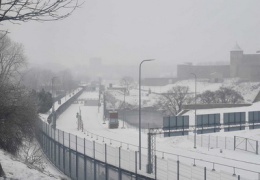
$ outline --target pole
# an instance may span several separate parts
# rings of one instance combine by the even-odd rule
[[[124,107],[123,112],[123,127],[122,127],[124,130],[125,126],[124,128],[125,118],[125,95],[126,89],[124,87],[124,105],[123,109]]]
[[[53,96],[54,98],[53,93],[54,95],[53,85],[54,79],[57,77],[52,77],[51,81],[52,87],[52,105],[53,103],[52,108],[52,117],[53,123],[52,121],[53,125],[53,128],[56,129],[56,115],[54,115],[55,111],[54,113],[55,108],[54,110],[55,102],[53,102]]]
[[[149,59],[141,61],[141,62],[139,66],[139,168],[141,171],[141,69],[142,63],[149,61],[153,61],[155,59]]]
[[[197,121],[196,108],[196,97],[197,91],[196,93],[197,89],[196,91],[197,87],[196,86],[197,77],[195,73],[190,73],[194,76],[195,80],[195,108],[194,106],[195,114],[195,124],[194,122],[195,126],[194,139],[194,147],[196,150],[196,136],[197,132],[196,125]]]

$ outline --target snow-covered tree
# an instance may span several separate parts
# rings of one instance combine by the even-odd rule
[[[157,109],[163,111],[164,114],[167,115],[176,115],[182,110],[183,106],[184,105],[189,103],[193,100],[192,99],[189,93],[189,88],[186,86],[176,86],[174,87],[166,93],[162,94],[162,95],[158,100],[155,106]]]

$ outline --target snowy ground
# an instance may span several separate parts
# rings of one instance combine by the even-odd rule
[[[6,152],[2,150],[0,150],[0,158],[2,167],[5,173],[6,177],[15,179],[24,180],[57,180],[61,179],[65,180],[70,178],[67,177],[62,173],[57,170],[56,169],[52,164],[45,159],[43,158],[44,163],[46,168],[44,172],[41,172],[37,170],[30,168],[25,164],[21,162],[13,156]]]
[[[243,96],[246,103],[252,103],[252,102],[256,96],[260,89],[260,83],[258,82],[240,82],[239,79],[233,78],[229,78],[231,79],[224,79],[224,81],[220,83],[212,83],[207,80],[199,79],[198,78],[196,83],[197,89],[197,93],[202,93],[207,90],[214,91],[218,90],[221,87],[228,87],[233,89],[241,93],[242,97]],[[152,87],[148,86],[143,86],[142,89],[147,90],[151,89],[152,92],[160,93],[164,93],[168,91],[170,89],[175,86],[188,86],[190,91],[190,92],[194,92],[195,87],[195,83],[194,79],[191,79],[187,80],[177,81],[176,83],[167,85],[165,86],[156,86]]]
[[[16,158],[8,153],[0,149],[0,161],[4,171],[6,175],[6,177],[24,180],[22,179],[33,180],[53,180],[62,179],[64,180],[69,178],[63,174],[64,173],[58,171],[44,156],[43,161],[45,165],[45,170],[43,173],[37,170],[29,168],[27,165],[21,162]],[[74,95],[72,94],[67,94],[66,96],[61,99],[61,104],[57,103],[56,101],[54,105],[55,109],[56,109],[63,103],[71,97]],[[46,114],[40,114],[40,116],[43,120],[47,120],[48,115],[50,112]],[[81,90],[81,88],[77,88],[79,89],[74,90],[74,94],[79,91]]]
[[[241,82],[237,79],[231,79],[225,79],[223,82],[219,83],[212,83],[207,80],[203,79],[198,79],[196,83],[197,89],[197,94],[202,93],[207,90],[214,91],[218,90],[221,87],[228,87],[233,89],[237,91],[243,96],[245,103],[252,103],[254,99],[258,93],[260,89],[260,83],[258,82]],[[155,94],[150,94],[148,97],[148,90],[151,90],[152,93],[165,93],[173,87],[176,86],[188,86],[191,93],[194,93],[195,88],[195,84],[194,79],[191,79],[187,80],[177,81],[176,83],[163,86],[142,86],[142,90],[146,90],[142,92],[142,101],[143,107],[146,106],[153,106],[159,96]],[[138,89],[133,89],[130,91],[130,95],[126,95],[125,97],[125,101],[130,104],[137,106],[138,106],[138,103],[139,93]],[[114,97],[122,102],[124,98],[124,94],[121,92],[117,90],[111,91],[113,90],[109,91]]]
[[[214,149],[202,147],[193,148],[193,141],[189,139],[190,136],[175,137],[165,138],[159,135],[156,139],[156,144],[157,156],[160,157],[175,159],[179,158],[180,162],[185,163],[189,165],[193,164],[193,158],[197,158],[196,163],[202,166],[208,166],[208,168],[212,168],[212,163],[204,162],[206,161],[218,163],[223,165],[216,165],[216,171],[225,171],[232,175],[233,172],[233,167],[245,169],[249,171],[237,170],[235,171],[243,177],[247,177],[249,179],[258,179],[258,174],[250,171],[260,172],[260,156],[249,152],[228,150],[223,150],[222,154],[219,149]],[[122,144],[122,148],[129,148],[135,151],[138,151],[138,130],[129,128],[122,129],[122,122],[120,122],[120,127],[117,129],[108,129],[108,123],[104,124],[103,117],[103,106],[101,106],[99,110],[97,106],[84,106],[81,104],[73,104],[61,115],[59,117],[57,121],[57,128],[84,138],[102,143],[103,142],[109,144],[112,142],[112,146],[118,147]],[[237,132],[239,131],[228,133],[220,132],[210,135],[214,136],[233,136],[234,134],[246,137],[259,138],[260,134],[260,130],[246,130]],[[84,132],[77,131],[76,114],[81,108],[82,119],[84,124]],[[142,153],[147,154],[146,146],[147,148],[147,135],[143,131],[142,136],[142,144],[143,148]],[[98,96],[95,93],[84,92],[78,99],[81,99]],[[257,103],[251,106],[254,110],[260,110],[260,105]],[[214,111],[220,112],[224,109],[218,109]],[[235,112],[235,109],[232,109],[228,112]],[[242,108],[236,111],[240,111],[244,108]],[[247,110],[251,109],[249,106]]]

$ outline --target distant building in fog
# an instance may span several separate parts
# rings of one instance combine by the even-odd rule
[[[164,86],[168,84],[172,84],[176,82],[178,80],[175,78],[144,78],[142,81],[142,85],[145,86]]]
[[[198,78],[206,78],[210,79],[215,82],[217,82],[223,78],[233,77],[237,77],[243,79],[243,80],[260,81],[260,50],[259,52],[258,50],[256,54],[244,54],[242,49],[236,44],[234,48],[230,51],[230,65],[204,65],[206,66],[198,65],[192,65],[192,63],[185,64],[179,65],[177,67],[177,78],[180,79],[188,79],[192,77],[190,73],[194,73],[196,74]]]
[[[229,69],[229,65],[194,65],[190,63],[188,64],[177,65],[177,78],[180,79],[188,79],[194,77],[189,73],[194,73],[196,74],[198,78],[209,78],[213,75],[212,74],[218,73],[216,74],[221,74],[221,77],[224,78],[230,77]]]
[[[259,81],[260,79],[260,54],[258,50],[256,54],[244,54],[242,49],[236,44],[236,46],[231,50],[230,55],[230,73],[231,77],[238,77],[245,80]]]

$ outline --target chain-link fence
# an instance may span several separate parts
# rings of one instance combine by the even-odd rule
[[[205,147],[209,148],[209,149],[213,148],[226,149],[230,150],[234,150],[234,138],[232,137],[212,136],[214,135],[196,135],[196,146]],[[194,135],[189,135],[188,138],[189,140],[194,141]]]

